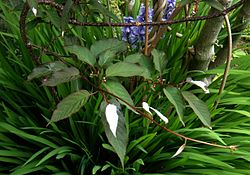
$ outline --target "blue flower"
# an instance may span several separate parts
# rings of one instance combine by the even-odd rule
[[[122,28],[122,40],[127,41],[133,48],[137,48],[136,47],[137,42],[144,42],[145,40],[145,31],[146,27],[144,26],[126,26]],[[137,15],[136,21],[132,16],[124,17],[124,21],[125,23],[140,22],[145,22],[145,12],[146,10],[144,5],[143,3],[140,7],[140,11],[138,17]],[[176,0],[168,0],[168,3],[164,13],[163,19],[164,21],[168,20],[168,19],[173,12],[175,8],[176,2]],[[153,9],[149,8],[149,22],[152,22],[154,11],[153,13]],[[149,33],[152,28],[151,26],[149,29]]]
[[[176,2],[176,0],[168,0],[168,3],[164,13],[163,20],[168,20],[171,15],[173,12],[175,8]]]

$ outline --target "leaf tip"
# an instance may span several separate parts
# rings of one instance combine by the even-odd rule
[[[117,106],[113,104],[108,104],[106,107],[105,113],[107,121],[109,125],[111,131],[116,138],[116,132],[118,124],[118,117],[119,119],[117,112]]]
[[[34,7],[32,7],[32,11],[35,17],[37,14],[37,9]]]

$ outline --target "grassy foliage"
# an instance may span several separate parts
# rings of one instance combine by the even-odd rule
[[[0,19],[4,22],[6,29],[0,31],[0,169],[0,174],[20,175],[25,174],[52,174],[57,175],[80,174],[163,174],[177,175],[192,174],[216,174],[241,175],[250,174],[249,168],[250,154],[250,111],[249,74],[250,68],[249,55],[241,56],[233,61],[227,84],[219,105],[217,109],[212,108],[218,93],[223,71],[223,66],[206,72],[191,74],[196,78],[201,78],[211,75],[217,74],[215,79],[209,87],[211,94],[204,94],[203,91],[185,82],[186,77],[191,73],[186,71],[185,62],[185,57],[199,34],[203,22],[173,25],[171,32],[166,33],[160,42],[152,59],[144,56],[132,48],[126,49],[121,41],[110,47],[98,40],[115,36],[120,37],[120,32],[119,28],[85,27],[65,26],[65,36],[61,37],[60,23],[58,21],[59,16],[52,8],[43,6],[39,7],[39,20],[30,13],[27,23],[28,36],[31,42],[37,46],[34,53],[43,63],[42,76],[35,75],[37,79],[29,81],[28,77],[36,67],[29,52],[25,47],[19,32],[19,19],[20,11],[10,4],[0,2]],[[121,104],[120,111],[124,117],[123,128],[126,132],[117,134],[128,136],[126,152],[123,164],[117,154],[117,148],[113,148],[110,138],[114,135],[108,136],[105,125],[102,120],[104,114],[103,101],[107,101],[117,104]],[[238,145],[238,150],[220,148],[206,145],[195,142],[187,141],[184,151],[176,157],[172,157],[185,140],[166,131],[135,112],[131,105],[140,108],[143,101],[167,116],[169,121],[167,128],[191,138],[222,145]],[[77,77],[52,87],[41,85],[57,72],[46,64],[53,63],[61,60],[67,67],[73,67],[79,70],[81,79]],[[79,6],[80,10],[88,12],[84,17],[77,13],[78,19],[95,22],[100,21],[119,20],[120,16],[116,17],[104,8],[99,13],[93,4],[86,6]],[[185,90],[194,94],[207,105],[210,115],[211,124],[207,121],[202,120],[203,114],[197,114],[200,110],[194,103],[194,99],[184,100],[181,95]],[[63,108],[71,117],[55,123],[50,121],[54,111],[59,110]],[[130,103],[127,104],[104,92],[94,88],[93,84],[109,91]],[[84,98],[88,93],[88,100],[83,99],[78,101],[72,100],[72,92],[77,98],[84,88]],[[74,109],[62,107],[66,104],[65,99],[69,99],[74,102]],[[201,4],[200,15],[207,13],[208,5]],[[80,53],[74,51],[73,45],[84,46]],[[52,56],[39,47],[46,48],[52,52],[62,56]],[[164,122],[154,115],[154,120],[165,126]],[[166,62],[166,67],[161,67],[163,58]],[[181,38],[176,37],[177,32],[183,34]],[[128,69],[130,64],[138,70]],[[169,88],[173,88],[170,95],[164,91],[170,92]],[[220,39],[225,39],[222,31]],[[166,57],[161,56],[164,50]],[[100,52],[103,46],[105,51]],[[61,119],[67,117],[60,115]],[[126,77],[126,75],[138,77]]]

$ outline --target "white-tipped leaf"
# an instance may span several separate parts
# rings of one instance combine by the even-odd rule
[[[168,121],[167,117],[166,117],[157,110],[151,107],[149,108],[151,109],[164,121],[167,125]]]
[[[148,104],[149,103],[143,102],[142,105],[143,109],[145,110],[152,115],[151,111],[150,113],[150,108]]]
[[[185,139],[185,143],[179,147],[179,148],[176,152],[171,158],[173,158],[177,156],[181,153],[182,153],[186,145],[186,141]]]
[[[106,118],[109,125],[111,131],[116,138],[116,132],[118,124],[118,118],[119,118],[117,113],[117,109],[116,105],[110,104],[108,104],[105,111]]]
[[[154,111],[167,125],[168,121],[167,117],[166,117],[157,110],[152,107],[149,106],[148,103],[144,102],[142,104],[143,109],[147,111],[149,114],[153,115],[150,111],[150,109]]]
[[[32,7],[32,11],[35,17],[37,14],[37,9],[34,7]]]
[[[208,84],[204,83],[206,82],[200,81],[195,81],[191,79],[193,78],[188,77],[186,80],[186,82],[193,84],[200,87],[206,94],[209,93],[210,93],[208,88]]]

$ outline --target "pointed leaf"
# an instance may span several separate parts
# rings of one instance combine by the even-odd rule
[[[73,1],[71,0],[67,0],[63,8],[62,14],[61,17],[61,29],[63,33],[61,34],[63,35],[67,25],[68,25],[68,24],[70,17],[70,11],[73,4]]]
[[[103,85],[108,91],[124,100],[130,104],[130,105],[134,106],[134,105],[133,101],[131,97],[127,91],[123,86],[121,83],[114,81],[108,81],[105,83],[103,83]],[[129,108],[129,109],[133,110],[132,108],[122,101],[118,99],[117,100],[122,104],[123,104]]]
[[[164,115],[154,108],[150,107],[150,109],[151,109],[164,121],[167,125],[168,121],[167,117],[164,116]]]
[[[73,67],[69,67],[65,68],[59,71],[54,72],[51,77],[47,78],[49,79],[44,79],[42,84],[45,86],[56,86],[62,83],[64,83],[69,82],[78,78],[79,78],[80,74],[79,70],[77,68]]]
[[[148,103],[144,102],[142,104],[143,109],[147,111],[148,113],[152,115],[152,113],[150,111],[150,105],[149,107]]]
[[[64,119],[69,117],[73,114],[79,111],[84,105],[87,101],[90,95],[88,91],[84,90],[82,90],[71,94],[62,100],[57,106],[56,110],[54,111],[50,122],[56,122]]]
[[[200,87],[205,93],[205,94],[210,93],[209,89],[208,88],[208,84],[204,83],[206,82],[200,81],[195,81],[191,79],[193,78],[188,77],[186,80],[186,82],[193,84]]]
[[[119,21],[119,18],[114,14],[98,2],[99,1],[93,0],[91,2],[90,0],[90,5],[89,7],[92,13],[93,12],[98,12],[104,16],[107,17],[109,17],[116,21]]]
[[[185,143],[179,147],[179,148],[176,152],[171,158],[173,158],[177,156],[181,153],[182,153],[186,145],[186,141],[185,139]]]
[[[174,106],[176,110],[180,120],[185,127],[185,124],[183,120],[184,112],[184,108],[185,108],[183,99],[180,92],[177,88],[173,87],[165,87],[167,88],[163,89],[164,93],[168,99]]]
[[[220,11],[224,10],[224,6],[217,0],[207,0],[204,2],[210,5],[210,6]]]
[[[146,79],[150,79],[150,74],[148,70],[144,67],[136,65],[136,64],[124,62],[119,62],[110,66],[106,69],[106,76],[109,77],[116,76],[125,77],[138,76],[142,76]]]
[[[116,132],[116,138],[110,129],[109,125],[106,118],[105,113],[107,104],[106,102],[102,102],[101,107],[102,119],[105,131],[105,133],[107,137],[109,142],[112,146],[117,154],[121,162],[123,169],[124,167],[124,159],[126,154],[126,150],[128,141],[128,136],[127,129],[125,123],[125,118],[121,112],[120,113],[118,106],[117,108],[118,120],[118,124]]]
[[[198,117],[204,125],[209,127],[211,130],[211,120],[210,113],[207,106],[203,101],[198,98],[193,94],[192,93],[187,91],[183,91],[182,94],[185,99],[193,110]]]
[[[116,55],[116,54],[115,52],[111,50],[107,50],[107,51],[100,54],[98,63],[101,67],[107,65],[108,65],[112,62]]]
[[[56,62],[47,63],[33,69],[31,73],[28,77],[28,80],[31,80],[35,78],[39,78],[50,74],[53,72],[55,72],[61,70],[65,68],[67,68],[67,66],[63,63],[59,61],[54,61]]]
[[[27,0],[27,2],[29,5],[29,6],[32,11],[34,15],[35,16],[36,16],[38,7],[38,1],[36,0]]]
[[[136,54],[128,55],[129,56],[125,57],[124,62],[133,63],[140,63],[144,56],[142,53],[134,53]]]
[[[122,52],[127,50],[127,46],[128,46],[126,42],[124,41],[119,41],[121,40],[111,38],[111,39],[100,40],[96,42],[92,45],[90,49],[93,54],[97,56],[98,56],[102,53],[108,51],[106,50],[110,50],[115,53]]]
[[[72,45],[74,46],[69,46],[65,47],[66,50],[76,55],[78,59],[90,65],[94,66],[95,62],[96,64],[96,59],[92,52],[87,48],[82,46],[76,45]]]
[[[155,48],[152,52],[154,65],[155,65],[155,69],[160,72],[161,75],[163,71],[166,66],[167,62],[166,58],[165,57],[165,53],[157,50]]]

